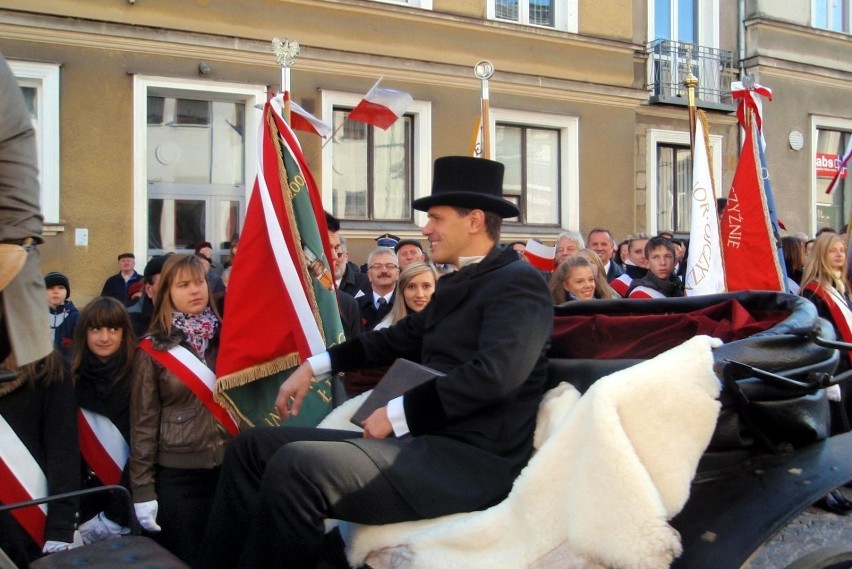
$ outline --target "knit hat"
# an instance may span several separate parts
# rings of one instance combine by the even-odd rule
[[[50,288],[54,286],[63,286],[66,290],[65,300],[69,298],[71,293],[69,279],[63,274],[59,272],[49,272],[44,278],[46,288]]]

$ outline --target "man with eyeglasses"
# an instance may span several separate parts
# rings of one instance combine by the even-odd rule
[[[368,278],[370,282],[372,294],[365,295],[357,298],[361,311],[362,323],[366,331],[372,330],[391,310],[395,297],[396,284],[399,278],[399,271],[398,258],[391,248],[383,247],[375,248],[367,257]]]
[[[435,161],[432,194],[414,201],[414,208],[428,213],[428,221],[421,231],[430,242],[432,260],[459,268],[439,279],[432,300],[422,312],[410,314],[394,326],[369,332],[307,359],[281,386],[276,404],[283,427],[256,427],[240,434],[228,447],[199,565],[208,568],[316,568],[324,546],[325,520],[330,518],[364,524],[387,524],[485,509],[503,500],[531,454],[536,417],[547,375],[547,354],[553,322],[552,302],[546,281],[510,247],[498,246],[502,219],[518,216],[518,207],[502,197],[504,165],[485,159],[456,156]],[[288,417],[296,415],[315,375],[391,364],[397,358],[413,359],[443,374],[413,388],[372,413],[362,424],[364,432],[286,426]],[[368,263],[373,281],[396,279],[391,252],[374,251]]]

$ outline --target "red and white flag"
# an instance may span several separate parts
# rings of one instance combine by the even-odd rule
[[[756,125],[751,125],[747,133],[722,217],[721,228],[728,291],[750,290],[786,291],[786,283],[778,257],[770,213],[770,208],[764,186],[766,182],[763,176],[765,169],[760,162],[760,152]]]
[[[389,89],[379,88],[380,78],[360,102],[348,115],[348,119],[373,125],[386,130],[404,114],[413,102],[412,96],[408,93]]]
[[[535,240],[530,239],[526,244],[523,254],[524,258],[533,266],[540,270],[550,272],[554,270],[555,250],[555,246],[547,246]]]
[[[290,125],[292,129],[316,134],[322,138],[327,138],[332,131],[332,127],[307,111],[294,101],[290,100],[290,108],[291,112],[290,121]],[[283,95],[279,93],[275,98],[282,107],[284,99],[289,99],[289,92]]]

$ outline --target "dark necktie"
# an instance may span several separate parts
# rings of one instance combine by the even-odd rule
[[[387,305],[387,300],[383,297],[379,297],[376,303],[377,310],[381,310],[383,308]]]

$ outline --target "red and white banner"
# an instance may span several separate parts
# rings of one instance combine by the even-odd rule
[[[0,503],[11,504],[46,497],[48,492],[47,481],[42,469],[7,421],[0,414]],[[43,546],[47,515],[47,505],[42,505],[14,510],[11,513],[19,523],[39,546]]]
[[[786,280],[783,276],[777,253],[776,241],[772,227],[764,185],[764,171],[760,161],[756,128],[753,124],[747,131],[727,203],[722,215],[721,230],[726,271],[725,275],[728,291],[753,290],[786,291]]]
[[[523,254],[524,258],[533,266],[540,270],[550,272],[554,270],[555,250],[555,246],[547,246],[535,240],[530,239],[526,244]]]
[[[129,457],[129,446],[120,431],[109,418],[81,407],[78,411],[78,433],[80,450],[83,458],[101,482],[107,485],[116,485],[120,483],[122,473]]]
[[[614,279],[609,283],[612,288],[622,297],[626,297],[629,289],[632,283],[632,277],[625,273]]]
[[[771,89],[752,81],[740,81],[731,83],[731,90],[732,98],[739,100],[737,111],[738,122],[743,129],[747,129],[747,114],[750,109],[753,113],[755,121],[762,138],[762,96],[772,101],[772,93]]]
[[[379,88],[380,78],[360,102],[348,115],[348,119],[374,125],[386,131],[396,120],[404,114],[413,102],[412,96],[408,93],[389,89]]]
[[[213,390],[215,386],[216,378],[215,374],[191,352],[182,346],[176,346],[167,351],[154,350],[151,338],[144,338],[138,345],[156,361],[162,365],[182,381],[225,428],[228,432],[235,436],[238,434],[239,430],[236,423],[226,409],[213,400]]]

